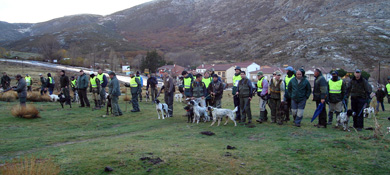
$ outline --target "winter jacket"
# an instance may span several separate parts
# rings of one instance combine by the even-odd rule
[[[163,80],[164,84],[162,88],[161,89],[161,90],[166,89],[164,90],[165,94],[170,94],[175,92],[175,87],[174,82],[172,77],[168,75],[169,76],[164,77],[164,82]]]
[[[311,90],[311,86],[309,82],[306,78],[306,76],[304,76],[299,84],[298,81],[296,77],[293,78],[289,83],[288,88],[288,92],[292,100],[297,101],[295,102],[300,102],[304,100],[307,100],[310,96],[312,91]]]
[[[7,75],[3,76],[2,76],[1,80],[1,84],[3,87],[7,87],[8,86],[9,88],[11,80],[9,76]]]
[[[314,101],[318,101],[322,99],[326,99],[327,98],[328,90],[328,84],[324,77],[323,77],[322,73],[317,77],[315,78],[313,92],[313,97]]]
[[[24,78],[21,78],[18,82],[18,84],[16,88],[14,88],[12,89],[18,93],[18,97],[20,98],[24,98],[27,97],[27,89],[26,82]]]
[[[347,93],[347,97],[351,96],[351,98],[356,98],[367,99],[365,100],[370,99],[370,95],[372,91],[371,89],[372,89],[371,87],[365,78],[361,77],[358,81],[356,78],[357,77],[353,77],[351,81],[349,83]]]
[[[46,85],[46,81],[44,77],[40,77],[41,85],[41,87],[46,88],[44,87],[48,87]]]
[[[115,75],[110,81],[108,85],[109,89],[109,95],[112,96],[120,96],[121,94],[119,82],[117,78],[116,77]]]
[[[199,98],[203,96],[204,97],[208,96],[207,95],[207,90],[204,83],[203,82],[199,82],[195,81],[191,83],[190,90],[190,97],[192,97]]]
[[[66,86],[69,87],[69,80],[68,76],[64,75],[63,74],[60,78],[60,87],[63,88]]]
[[[386,95],[384,91],[381,89],[377,91],[376,91],[375,95],[376,94],[377,101],[382,102],[383,102]]]
[[[148,77],[146,89],[147,91],[150,85],[151,88],[155,88],[158,83],[157,79],[155,78],[157,77],[151,76],[149,79]]]
[[[211,82],[208,88],[208,92],[210,95],[212,91],[213,92],[215,93],[215,98],[214,96],[215,100],[217,100],[222,99],[223,93],[223,83],[221,81],[217,80],[216,82],[214,81]]]
[[[253,94],[253,86],[251,81],[247,78],[243,79],[241,79],[238,83],[237,88],[237,92],[239,92],[239,97],[242,98],[248,98],[246,97],[252,98]]]
[[[82,90],[86,90],[88,88],[89,82],[87,75],[84,73],[83,75],[79,76],[78,81],[77,79],[78,84],[77,82],[77,88]]]

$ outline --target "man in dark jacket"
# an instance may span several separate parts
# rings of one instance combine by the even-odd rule
[[[125,84],[126,87],[130,87],[132,96],[132,100],[131,101],[133,108],[134,109],[130,111],[132,112],[140,112],[138,101],[138,94],[140,93],[141,89],[141,83],[139,79],[140,78],[135,77],[135,76],[134,72],[130,72],[130,84]]]
[[[115,73],[110,71],[109,73],[108,73],[111,80],[110,81],[108,85],[109,89],[109,95],[111,98],[111,104],[114,116],[119,116],[123,115],[123,114],[118,103],[119,97],[121,94],[119,82],[117,78],[116,77]]]
[[[100,107],[101,107],[105,106],[106,98],[106,88],[108,84],[108,80],[106,76],[103,72],[102,69],[99,69],[98,71],[97,78],[99,79],[101,87],[100,88]]]
[[[207,90],[204,83],[202,81],[202,75],[197,73],[195,81],[191,83],[190,90],[190,92],[189,97],[190,97],[198,103],[200,103],[202,107],[206,107],[205,99],[207,92]]]
[[[19,74],[17,75],[15,76],[17,77],[15,77],[18,82],[17,85],[18,86],[11,89],[15,91],[18,93],[18,97],[20,102],[20,105],[24,107],[26,106],[27,89],[27,88],[25,79]]]
[[[54,79],[51,75],[51,73],[48,73],[47,76],[48,77],[46,81],[46,89],[48,88],[50,96],[51,95],[53,94],[53,92],[55,85]]]
[[[384,104],[384,98],[386,95],[381,86],[379,84],[378,89],[375,94],[376,94],[377,101],[377,105],[376,112],[379,112],[379,105],[383,106],[382,107],[382,110],[385,111]]]
[[[348,86],[346,100],[350,95],[351,99],[351,106],[352,110],[357,114],[353,118],[353,127],[357,129],[357,131],[362,131],[363,127],[364,129],[364,124],[363,111],[365,107],[370,104],[370,100],[371,88],[369,84],[366,79],[361,76],[361,70],[357,69],[354,74],[354,76],[351,81],[350,81]]]
[[[315,126],[319,128],[326,128],[327,124],[326,111],[325,99],[327,98],[328,90],[328,86],[327,82],[323,76],[321,71],[319,69],[315,69],[314,76],[315,78],[313,92],[313,101],[317,102],[316,103],[316,107],[317,107],[322,103],[324,106],[323,110],[321,112],[318,117],[318,124],[316,125]]]
[[[77,82],[78,95],[79,95],[81,106],[79,107],[85,107],[85,104],[89,109],[90,105],[87,95],[87,90],[89,83],[87,75],[85,74],[83,70],[80,70],[79,76]]]
[[[70,102],[71,97],[70,99],[69,88],[69,80],[68,76],[65,75],[65,71],[63,70],[61,70],[60,75],[60,84],[61,90],[64,95],[66,100],[66,104],[70,104],[71,100]]]
[[[291,98],[291,107],[294,120],[294,126],[300,127],[301,126],[301,122],[303,118],[304,111],[306,104],[307,99],[309,98],[312,91],[311,90],[311,86],[308,80],[306,79],[305,72],[303,69],[299,69],[296,73],[296,77],[292,78],[288,86],[288,92]]]
[[[3,72],[3,75],[1,79],[1,84],[3,89],[5,90],[9,88],[10,86],[11,80],[9,76],[8,76],[6,72]]]
[[[165,102],[168,106],[168,117],[173,117],[173,106],[175,87],[173,79],[169,74],[169,70],[165,70],[164,72],[163,79],[164,84],[161,90],[164,90],[164,100]]]
[[[40,76],[41,88],[40,92],[41,94],[42,95],[47,93],[46,87],[47,87],[45,78],[43,76],[41,72],[39,75]]]
[[[332,74],[332,78],[328,83],[328,91],[329,97],[328,95],[329,103],[329,107],[328,120],[329,118],[327,125],[332,125],[333,117],[333,113],[337,114],[336,115],[336,120],[342,111],[344,104],[346,104],[343,100],[344,97],[346,92],[346,86],[342,79],[339,78],[338,73],[337,71],[332,71],[331,74]]]
[[[250,124],[252,119],[250,104],[250,102],[253,96],[253,86],[251,81],[246,77],[246,73],[245,71],[241,71],[240,76],[241,76],[241,80],[238,82],[237,86],[237,90],[236,95],[240,96],[239,97],[240,111],[241,118],[240,123],[245,123],[246,121],[246,117],[248,117],[248,124]]]
[[[217,108],[221,108],[221,102],[223,95],[223,84],[219,79],[218,75],[214,74],[213,75],[213,80],[210,84],[208,88],[208,91],[211,97],[211,104],[212,106]]]
[[[151,94],[152,102],[153,104],[157,95],[157,87],[158,83],[156,77],[151,75],[152,74],[148,74],[148,77],[146,89],[147,92],[150,86],[151,91],[150,96]]]

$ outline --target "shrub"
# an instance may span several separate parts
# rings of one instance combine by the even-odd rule
[[[21,158],[16,158],[9,162],[7,162],[0,167],[1,173],[1,174],[10,175],[18,175],[22,174],[35,175],[56,175],[60,173],[60,168],[50,159],[38,159],[34,156],[30,157],[25,156],[27,157]]]
[[[13,91],[10,91],[3,93],[0,100],[2,101],[11,102],[15,101],[17,98],[18,97],[17,92]]]
[[[124,95],[126,96],[122,99],[125,101],[130,101],[131,99],[128,95]]]
[[[26,119],[40,118],[39,113],[39,112],[33,105],[27,104],[26,107],[23,107],[19,105],[15,105],[11,110],[11,114],[15,117],[28,118]]]

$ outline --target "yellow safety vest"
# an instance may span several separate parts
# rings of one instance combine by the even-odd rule
[[[329,93],[335,94],[339,94],[341,93],[342,85],[343,81],[342,80],[334,81],[331,80],[328,82],[329,86]]]
[[[296,76],[294,75],[290,77],[286,76],[285,79],[285,86],[287,90],[288,88],[289,82],[292,81],[290,80]]]
[[[389,96],[390,94],[390,84],[389,82],[386,86],[386,88]]]
[[[76,85],[77,80],[75,78],[72,82],[71,80],[71,87],[75,87]]]
[[[96,77],[90,78],[90,82],[92,86],[92,88],[96,88],[97,87],[96,78],[98,77],[94,76]]]
[[[132,77],[134,78],[130,78],[130,87],[138,87],[138,85],[136,81],[136,78],[138,77]]]
[[[264,77],[262,77],[257,83],[257,88],[258,86],[257,92],[262,92],[263,89],[262,84]]]
[[[184,79],[184,88],[186,89],[190,89],[191,83],[191,78],[189,77],[185,78]]]
[[[202,81],[205,85],[205,86],[207,89],[212,80],[211,79],[213,78],[210,77],[208,78],[203,78]]]
[[[97,77],[101,83],[103,83],[103,79],[104,73],[100,74],[98,74]]]
[[[25,79],[27,86],[30,86],[31,84],[30,85],[31,81],[31,77],[27,77],[26,75]]]
[[[236,75],[238,76],[234,76],[233,79],[233,86],[236,87],[237,87],[238,84],[241,79],[242,79],[240,75]]]
[[[49,82],[50,84],[54,84],[53,79],[52,77],[49,77]]]

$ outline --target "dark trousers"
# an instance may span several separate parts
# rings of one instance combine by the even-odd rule
[[[240,110],[240,97],[239,99],[238,95],[236,95],[232,98],[234,98],[234,107],[238,107],[238,111],[236,113],[236,120],[240,120],[241,119]]]
[[[40,94],[41,92],[41,96],[42,95],[47,93],[47,90],[45,90],[45,87],[41,87]]]
[[[363,128],[364,126],[363,109],[363,108],[366,103],[366,99],[351,97],[351,106],[352,110],[356,113],[356,116],[353,117],[353,127],[356,128]],[[359,114],[360,112],[360,116]]]
[[[250,101],[248,97],[243,97],[245,98],[239,98],[240,109],[241,115],[241,122],[245,122],[247,116],[249,121],[253,120],[252,119],[250,104]]]
[[[164,95],[164,100],[165,102],[168,106],[168,113],[171,118],[173,115],[173,107],[174,95],[173,91],[172,93],[169,93],[165,92]]]
[[[319,114],[318,119],[318,125],[326,126],[327,124],[327,118],[326,105],[324,105],[324,107],[321,113]],[[321,102],[321,100],[317,100],[316,103],[316,107],[318,107]]]
[[[32,91],[32,86],[27,86],[27,91]]]
[[[151,91],[150,95],[151,95],[152,102],[154,102],[157,95],[157,89],[155,87],[151,87]]]
[[[52,95],[54,90],[54,87],[49,87],[48,90],[49,90],[49,94]]]
[[[89,101],[87,97],[87,90],[85,89],[79,89],[78,92],[79,97],[81,105],[82,106],[84,107],[86,103],[87,108],[88,107],[90,107],[90,105]]]
[[[384,102],[383,101],[379,102],[381,101],[377,101],[377,107],[376,111],[379,111],[379,105],[381,105],[382,109],[382,111],[385,111],[384,104]]]
[[[141,103],[142,101],[142,88],[139,93],[139,97]]]
[[[288,106],[288,110],[286,111],[284,120],[287,121],[291,120],[290,119],[290,117],[291,103],[292,103],[291,98],[286,98],[287,106]]]
[[[139,111],[140,109],[139,110],[138,97],[138,93],[132,93],[132,99],[131,103],[132,101],[133,110]]]
[[[388,102],[390,105],[390,98],[388,96]]]
[[[25,107],[26,107],[26,97],[21,97],[19,98],[20,104],[20,106]]]
[[[269,99],[269,106],[271,110],[271,118],[272,122],[276,122],[281,123],[283,120],[282,116],[281,116],[279,111],[280,109],[281,100],[279,99],[271,99],[273,98]]]

